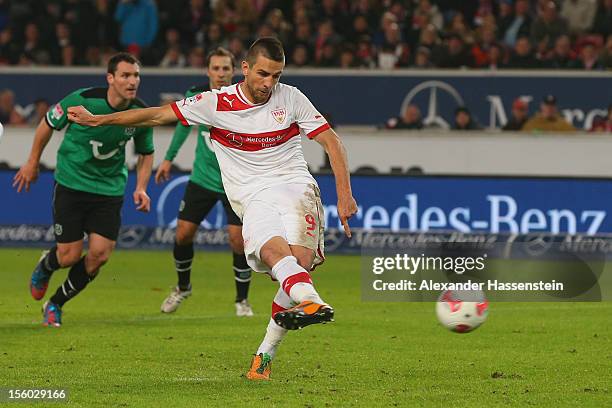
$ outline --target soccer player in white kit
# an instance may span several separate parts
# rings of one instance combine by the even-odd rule
[[[311,324],[328,322],[333,319],[334,309],[322,300],[313,285],[309,272],[324,261],[323,239],[324,219],[318,185],[308,170],[301,146],[301,135],[316,140],[327,152],[336,181],[338,215],[347,236],[351,236],[347,220],[357,212],[357,205],[352,195],[346,153],[338,136],[306,97],[297,88],[279,83],[285,60],[282,45],[276,38],[264,37],[254,42],[241,66],[245,79],[240,83],[196,95],[166,106],[120,112],[108,115],[93,115],[82,107],[69,108],[69,119],[90,126],[113,125],[136,126],[153,126],[171,123],[178,119],[185,125],[208,124],[215,152],[219,162],[225,190],[233,210],[242,219],[245,251],[249,265],[256,271],[267,273],[281,285],[272,303],[272,314],[265,336],[254,357],[246,377],[253,380],[269,380],[271,364],[278,346],[288,330],[299,329]]]

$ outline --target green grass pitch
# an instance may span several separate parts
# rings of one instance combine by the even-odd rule
[[[253,276],[250,298],[256,314],[253,319],[234,317],[234,286],[230,253],[197,252],[192,275],[194,294],[174,315],[162,315],[158,308],[175,280],[170,252],[117,251],[94,283],[64,308],[64,325],[59,330],[41,327],[40,304],[29,297],[28,280],[40,251],[9,249],[0,251],[0,387],[25,388],[68,387],[70,407],[226,407],[243,406],[290,407],[501,406],[560,406],[597,407],[610,406],[612,399],[612,303],[492,303],[488,321],[475,332],[462,335],[446,331],[436,321],[433,303],[365,303],[360,300],[360,258],[330,255],[325,265],[312,275],[320,294],[336,308],[336,323],[309,327],[286,337],[273,364],[271,383],[252,383],[244,377],[254,351],[262,339],[277,285],[264,275]],[[67,275],[64,269],[52,277],[49,296]]]

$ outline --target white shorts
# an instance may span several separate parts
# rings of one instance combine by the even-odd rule
[[[254,271],[266,273],[272,269],[262,262],[260,258],[260,251],[264,244],[274,237],[279,236],[287,241],[289,245],[299,245],[313,250],[315,254],[312,268],[324,262],[324,217],[319,188],[314,184],[284,184],[271,187],[256,194],[244,210],[242,231],[247,262]]]

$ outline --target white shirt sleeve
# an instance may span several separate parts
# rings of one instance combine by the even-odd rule
[[[214,126],[214,121],[217,104],[217,94],[213,92],[207,91],[172,103],[171,105],[174,112],[183,125],[187,126],[192,125],[201,125]]]
[[[312,139],[320,133],[330,128],[328,123],[321,113],[317,111],[317,110],[309,100],[302,92],[295,88],[294,97],[295,120],[299,127],[308,138]]]

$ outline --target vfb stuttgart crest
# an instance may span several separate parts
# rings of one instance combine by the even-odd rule
[[[286,115],[286,109],[284,108],[281,108],[271,111],[272,115],[276,121],[280,124],[281,124],[284,122]]]

